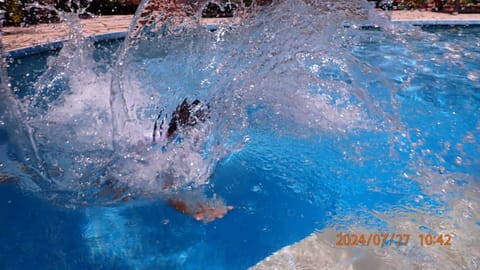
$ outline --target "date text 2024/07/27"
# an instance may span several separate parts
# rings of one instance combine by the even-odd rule
[[[347,233],[339,233],[335,236],[337,237],[336,245],[339,246],[381,246],[381,247],[394,245],[399,246],[404,246],[408,245],[411,238],[411,234],[407,233],[371,233],[367,234]],[[452,235],[448,234],[440,234],[436,235],[432,234],[424,234],[420,233],[422,234],[418,234],[418,238],[420,246],[431,246],[436,245],[447,246],[451,246]]]

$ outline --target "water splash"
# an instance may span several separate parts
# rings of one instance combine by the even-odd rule
[[[200,14],[208,1],[142,1],[131,25],[128,36],[118,55],[115,66],[105,74],[96,74],[92,54],[92,45],[85,40],[73,17],[62,16],[72,25],[72,40],[66,44],[58,56],[50,58],[49,68],[36,82],[34,96],[28,97],[27,122],[35,134],[30,143],[33,148],[41,148],[36,166],[45,178],[77,179],[101,173],[107,165],[118,162],[124,170],[113,166],[116,176],[125,175],[137,182],[151,183],[162,172],[169,171],[183,183],[205,184],[217,161],[240,148],[248,139],[247,133],[250,128],[271,128],[275,133],[305,138],[318,134],[345,134],[360,130],[390,131],[407,135],[398,111],[397,93],[400,88],[378,69],[350,50],[357,48],[366,37],[361,28],[374,26],[388,30],[392,38],[408,45],[407,39],[420,31],[391,26],[365,3],[358,1],[347,3],[332,1],[277,1],[269,5],[239,12],[239,19],[219,26],[218,31],[210,32],[200,23]],[[154,150],[149,144],[154,120],[160,111],[170,113],[184,99],[198,99],[209,105],[211,112],[205,125],[182,138],[183,143],[171,143],[162,151]],[[379,81],[392,91],[380,99],[373,97],[371,85]],[[52,158],[51,148],[64,153],[61,158]],[[379,34],[369,31],[370,39],[384,38],[384,33]],[[395,152],[395,138],[391,138],[391,152]],[[414,51],[407,51],[415,58],[420,58]],[[59,134],[55,141],[50,134]],[[434,38],[421,34],[434,42]],[[340,5],[345,12],[338,12]],[[412,79],[400,78],[407,82]]]

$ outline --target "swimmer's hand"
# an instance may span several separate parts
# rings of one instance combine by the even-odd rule
[[[222,199],[215,198],[207,200],[203,199],[192,201],[188,197],[182,196],[177,197],[171,197],[166,200],[172,207],[181,212],[185,214],[189,215],[193,217],[198,221],[203,221],[207,223],[222,218],[230,211],[235,208],[232,206],[226,206]]]

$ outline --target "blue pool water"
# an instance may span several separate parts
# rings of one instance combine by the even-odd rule
[[[456,27],[397,30],[407,32],[400,37],[378,27],[347,28],[348,40],[341,44],[350,55],[323,58],[322,54],[308,53],[309,48],[296,50],[294,67],[304,69],[314,78],[304,83],[309,96],[279,92],[293,102],[288,103],[263,91],[253,98],[244,95],[248,125],[239,131],[245,143],[221,157],[214,167],[207,185],[199,188],[210,196],[217,195],[236,208],[223,218],[209,223],[199,222],[172,209],[160,197],[134,193],[140,187],[131,185],[134,200],[126,202],[88,197],[89,188],[65,189],[30,189],[22,178],[28,178],[31,171],[21,169],[22,160],[17,160],[7,124],[0,126],[1,172],[21,175],[0,185],[0,253],[0,269],[246,269],[279,249],[299,241],[313,232],[331,228],[344,231],[359,227],[374,231],[398,229],[397,219],[404,214],[454,220],[459,250],[470,246],[462,244],[462,239],[479,235],[469,235],[470,223],[478,231],[480,164],[480,32],[478,27]],[[80,86],[71,86],[73,79],[55,75],[57,85],[49,89],[49,95],[63,98],[62,92],[94,88],[97,92],[110,85],[100,78],[110,75],[116,61],[110,57],[118,52],[122,39],[88,45],[90,54],[78,57],[89,59],[87,69],[97,76],[94,80],[81,81]],[[8,67],[10,86],[18,100],[32,96],[41,77],[52,70],[46,60],[65,56],[60,52],[51,52],[11,60]],[[179,78],[165,84],[175,88],[177,84],[194,85],[197,74],[191,75],[192,81],[182,81],[182,71],[162,66],[166,58],[157,62],[146,59],[132,60],[132,66],[144,65],[149,72],[141,73],[147,85],[159,74],[177,71]],[[43,140],[41,126],[32,122],[46,161],[51,154],[47,148],[60,144],[51,138]],[[281,76],[287,76],[291,81],[306,79],[292,70],[272,69],[281,84],[289,83]],[[437,231],[437,224],[411,218],[415,229]],[[74,116],[67,125],[88,125],[93,119]],[[480,258],[467,253],[463,264],[468,268]],[[459,198],[470,204],[472,210],[455,209]],[[270,57],[260,53],[253,57],[268,67]],[[222,78],[212,77],[218,84],[235,90],[236,84],[223,84]],[[258,80],[271,78],[259,68]],[[93,75],[89,73],[79,73],[78,81]],[[72,142],[80,130],[72,128]],[[320,45],[318,52],[332,53]],[[75,67],[67,66],[62,72],[67,73]],[[54,98],[50,105],[60,107]],[[59,146],[59,153],[70,149]],[[54,123],[54,116],[45,123]]]

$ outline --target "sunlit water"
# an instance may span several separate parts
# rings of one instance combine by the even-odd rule
[[[415,237],[420,232],[453,234],[452,247],[421,247],[417,238],[406,247],[372,248],[379,258],[399,268],[423,268],[476,269],[480,263],[479,230],[480,130],[480,35],[477,27],[425,29],[390,24],[362,1],[307,1],[293,0],[245,11],[235,23],[220,25],[216,31],[208,31],[195,17],[204,2],[182,6],[184,12],[157,15],[151,25],[138,28],[134,22],[126,40],[94,44],[77,36],[59,52],[8,61],[9,86],[2,76],[0,143],[1,150],[0,171],[15,180],[0,186],[1,243],[11,243],[0,247],[0,266],[7,269],[37,265],[47,268],[97,268],[144,269],[177,268],[242,269],[253,265],[276,250],[300,240],[316,230],[320,234],[333,228],[339,232],[355,231],[408,233]],[[182,133],[181,138],[151,146],[153,125],[160,111],[170,114],[185,99],[199,99],[211,108],[206,122]],[[236,208],[222,219],[205,224],[176,212],[162,201],[163,195],[191,189],[208,198],[218,197]],[[172,188],[165,190],[165,180],[174,178]]]

